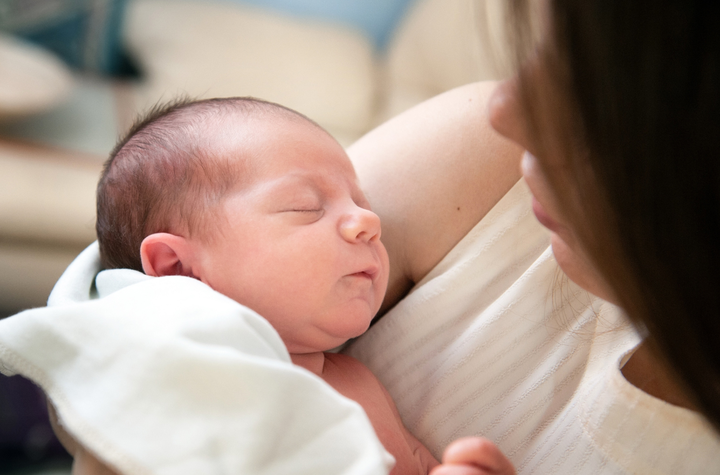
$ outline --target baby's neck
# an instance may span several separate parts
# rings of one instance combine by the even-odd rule
[[[323,371],[325,360],[325,356],[323,352],[314,352],[316,353],[296,354],[290,354],[293,364],[300,366],[321,377]]]

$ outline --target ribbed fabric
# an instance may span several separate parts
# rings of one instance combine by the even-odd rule
[[[720,440],[699,415],[656,399],[631,386],[620,373],[621,360],[639,344],[639,338],[617,308],[592,296],[563,277],[551,252],[548,235],[531,213],[529,193],[521,180],[413,291],[365,334],[344,350],[364,362],[381,380],[392,395],[407,427],[439,458],[448,442],[465,435],[483,435],[495,441],[523,474],[720,473]]]

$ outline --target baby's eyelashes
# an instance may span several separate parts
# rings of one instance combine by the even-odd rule
[[[295,222],[305,224],[315,222],[322,218],[325,210],[321,207],[290,207],[292,208],[287,208],[281,211],[281,214],[288,216],[291,222]]]

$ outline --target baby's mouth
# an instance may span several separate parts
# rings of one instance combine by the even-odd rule
[[[374,281],[379,271],[379,267],[376,265],[371,265],[366,268],[354,273],[349,275],[356,277],[368,279]]]

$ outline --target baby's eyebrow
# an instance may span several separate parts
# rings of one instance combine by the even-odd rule
[[[335,184],[321,174],[313,172],[293,171],[279,177],[268,184],[268,191],[274,194],[279,193],[310,191],[319,197],[325,197],[334,193],[334,190],[340,186]],[[361,189],[355,180],[345,184],[345,185],[356,202],[368,203]]]
[[[299,191],[309,190],[318,195],[322,194],[322,186],[315,180],[310,177],[299,174],[295,174],[291,175],[286,175],[273,181],[267,185],[267,192],[274,195],[277,194],[293,193]]]

